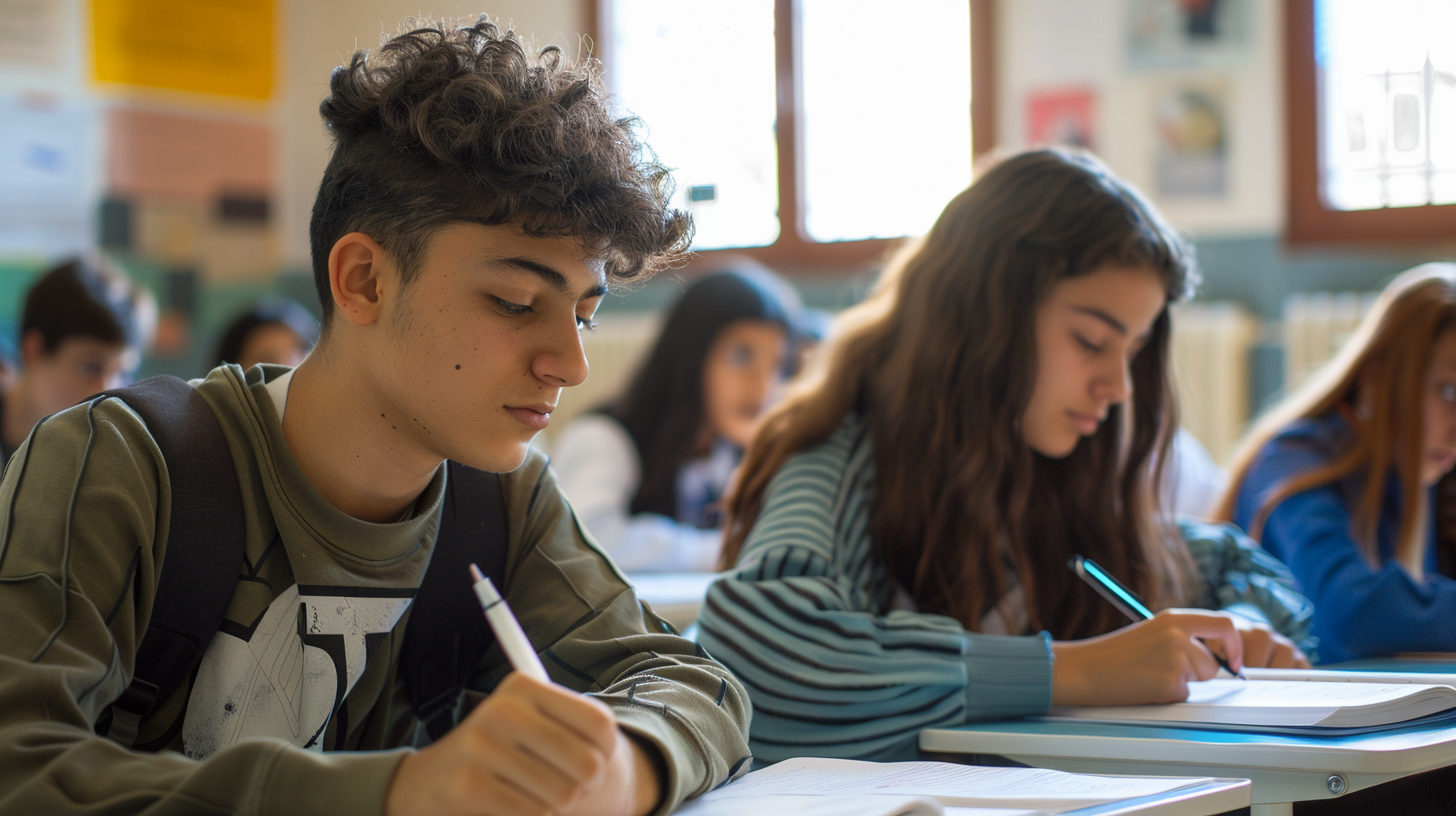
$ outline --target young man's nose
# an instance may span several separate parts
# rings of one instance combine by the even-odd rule
[[[570,333],[559,338],[548,348],[538,353],[533,361],[533,372],[537,378],[554,387],[571,387],[581,384],[588,377],[589,367],[585,354],[580,333],[573,328]]]

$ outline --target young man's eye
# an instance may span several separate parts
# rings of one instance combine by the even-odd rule
[[[576,320],[578,329],[582,331],[593,331],[599,326],[598,322],[588,317],[577,316]]]
[[[508,315],[515,316],[525,314],[532,311],[532,308],[528,305],[511,302],[495,296],[490,296],[490,300],[499,308]]]
[[[745,367],[751,364],[754,358],[754,352],[752,348],[747,346],[737,346],[730,349],[728,353],[728,362],[735,367]]]

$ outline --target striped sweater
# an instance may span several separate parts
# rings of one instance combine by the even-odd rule
[[[1051,635],[1007,636],[968,632],[953,618],[892,608],[896,586],[871,551],[868,525],[874,477],[870,443],[860,420],[851,416],[825,443],[792,456],[770,482],[764,507],[733,570],[710,586],[700,618],[700,643],[746,683],[754,706],[750,744],[758,760],[771,762],[802,755],[888,760],[913,758],[919,729],[1046,713],[1051,702]],[[1306,647],[1312,605],[1294,591],[1287,570],[1232,527],[1184,523],[1180,526],[1206,583],[1199,607],[1234,610],[1267,623]]]

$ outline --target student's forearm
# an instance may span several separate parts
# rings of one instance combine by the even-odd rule
[[[700,617],[700,642],[749,686],[754,698],[753,748],[757,758],[773,761],[807,753],[852,758],[906,759],[914,756],[914,734],[921,728],[962,724],[968,720],[1044,713],[1050,701],[1051,657],[1043,637],[1008,637],[968,634],[953,619],[899,612],[885,617],[844,609],[831,584],[806,578],[752,581],[729,578],[713,584]],[[777,574],[778,567],[767,556],[761,567],[764,574]]]
[[[199,762],[174,753],[136,754],[84,730],[52,723],[19,723],[10,718],[0,729],[0,815],[88,816],[100,813],[133,816],[180,816],[199,812],[285,816],[369,816],[382,813],[384,789],[404,752],[325,754],[306,751],[275,741],[252,740],[235,745]]]

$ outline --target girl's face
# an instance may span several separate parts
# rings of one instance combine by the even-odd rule
[[[1143,267],[1129,267],[1108,263],[1080,276],[1065,279],[1056,285],[1035,314],[1037,370],[1033,393],[1022,418],[1022,436],[1032,449],[1050,458],[1069,456],[1081,438],[1096,433],[1111,406],[1124,402],[1131,393],[1130,363],[1147,341],[1152,325],[1167,304],[1167,292],[1154,271]]]
[[[1456,331],[1445,331],[1437,337],[1433,350],[1431,367],[1428,373],[1423,402],[1423,443],[1422,481],[1427,486],[1434,484],[1456,464]]]
[[[781,380],[788,348],[788,334],[782,326],[771,321],[739,320],[728,324],[719,334],[710,348],[704,366],[704,405],[707,423],[714,434],[743,447],[750,443],[760,417]]]

